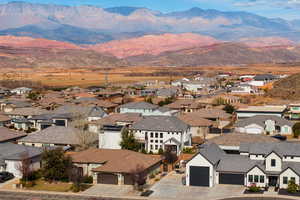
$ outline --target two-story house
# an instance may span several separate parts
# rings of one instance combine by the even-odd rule
[[[203,145],[198,153],[187,163],[186,170],[186,185],[193,186],[205,186],[212,187],[217,184],[232,184],[249,186],[255,184],[259,187],[270,187],[287,188],[289,180],[294,180],[296,184],[299,184],[300,172],[300,144],[296,143],[278,142],[280,143],[242,143],[239,150],[240,154],[227,154],[217,145],[213,143]]]
[[[136,138],[144,147],[147,152],[158,153],[159,149],[165,150],[169,149],[179,154],[185,146],[191,146],[191,141],[192,135],[190,132],[190,126],[182,121],[176,117],[172,116],[147,116],[137,122],[133,124],[130,130],[133,131]]]

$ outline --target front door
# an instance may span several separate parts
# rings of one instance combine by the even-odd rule
[[[269,181],[269,186],[274,186],[275,187],[276,186],[278,181],[278,177],[276,176],[270,176],[268,177]]]

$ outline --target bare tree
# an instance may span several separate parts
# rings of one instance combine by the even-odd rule
[[[89,131],[88,125],[88,121],[80,119],[79,119],[72,121],[71,125],[77,129],[76,133],[76,137],[79,145],[79,150],[83,150],[96,146],[98,139],[98,134],[93,132]]]
[[[141,190],[143,185],[145,185],[147,179],[147,175],[145,167],[142,165],[140,165],[138,164],[135,169],[131,171],[132,180],[135,187],[135,189]]]
[[[31,158],[30,160],[29,155],[27,151],[23,153],[22,153],[21,157],[21,161],[20,162],[16,164],[16,169],[20,172],[22,176],[22,180],[26,183],[27,182],[29,177],[32,172],[31,163]]]

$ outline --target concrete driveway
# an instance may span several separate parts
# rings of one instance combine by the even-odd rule
[[[129,185],[117,185],[101,184],[97,184],[88,189],[83,192],[82,193],[82,194],[99,196],[108,197],[119,197],[134,196],[138,196],[138,194],[137,192],[133,190],[133,186]]]
[[[173,172],[168,175],[162,179],[150,188],[153,192],[150,198],[163,199],[186,199],[184,200],[195,199],[212,200],[242,195],[245,189],[245,186],[235,185],[217,185],[213,188],[205,187],[198,187],[184,186],[181,180],[184,175],[180,174],[175,174],[177,173]]]

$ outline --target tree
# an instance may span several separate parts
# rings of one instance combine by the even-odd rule
[[[64,151],[60,148],[55,148],[57,149],[47,150],[47,149],[43,152],[42,157],[42,167],[41,172],[43,177],[48,181],[68,181],[69,179],[69,175],[70,171],[72,168],[72,161],[70,157],[69,156],[65,156]]]
[[[21,173],[22,177],[21,179],[25,184],[26,186],[27,181],[29,181],[31,173],[32,173],[31,162],[31,160],[30,160],[28,152],[27,151],[23,153],[22,152],[21,158],[21,162],[17,164],[16,169],[17,167],[17,170]]]
[[[133,133],[129,131],[125,126],[122,130],[121,137],[122,137],[122,141],[120,143],[121,148],[124,149],[135,151],[139,151],[140,149],[140,145],[135,138]]]
[[[231,114],[235,112],[235,107],[234,106],[230,104],[226,104],[224,108],[222,109],[225,111],[227,111],[225,112]]]
[[[173,103],[174,101],[174,97],[169,97],[164,100],[159,102],[158,105],[161,106],[167,105]]]
[[[296,184],[294,180],[290,180],[288,184],[287,191],[290,193],[295,193],[299,190],[299,186]]]
[[[293,134],[294,138],[298,138],[300,134],[300,122],[298,122],[294,124],[292,128],[293,132]]]
[[[27,98],[32,100],[35,101],[39,99],[40,95],[40,93],[38,92],[30,92],[27,96]]]
[[[140,186],[142,186],[146,183],[147,177],[146,169],[141,165],[137,165],[135,169],[131,171],[132,180],[134,185],[138,187],[135,188],[140,189],[141,189]]]
[[[85,150],[91,147],[97,146],[96,145],[96,143],[98,139],[98,137],[97,133],[90,132],[88,128],[88,122],[84,120],[80,119],[79,119],[72,121],[72,126],[76,128],[77,129],[76,136],[79,146],[79,150]]]
[[[178,159],[178,158],[176,154],[176,153],[173,152],[169,149],[168,149],[164,152],[163,156],[164,160],[165,163],[170,164],[172,165],[172,169],[174,164]]]

